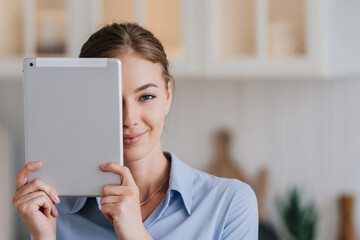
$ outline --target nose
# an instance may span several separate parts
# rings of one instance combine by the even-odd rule
[[[123,128],[130,128],[134,126],[138,125],[138,117],[139,115],[135,104],[132,104],[123,100]]]

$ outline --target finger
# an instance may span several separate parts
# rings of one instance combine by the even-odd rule
[[[25,203],[30,201],[35,198],[42,196],[46,198],[51,204],[51,214],[53,217],[57,217],[58,216],[58,212],[55,206],[51,200],[45,193],[41,191],[36,191],[38,192],[33,192],[27,195],[21,196],[20,197],[17,201],[16,206],[20,206]]]
[[[103,206],[109,204],[115,204],[123,202],[124,198],[124,196],[104,196],[106,197],[101,197],[100,202],[101,206]]]
[[[38,206],[37,210],[41,207],[43,208],[43,212],[46,217],[50,217],[51,213],[52,206],[54,206],[51,202],[47,197],[42,195],[34,198],[29,201],[29,202]]]
[[[40,207],[44,208],[43,209],[43,213],[46,217],[50,217],[51,210],[52,206],[51,201],[48,200],[45,196],[41,195],[39,196],[37,196],[23,203],[22,204],[22,212],[25,214],[38,214]]]
[[[138,195],[138,191],[137,187],[123,186],[105,185],[102,190],[102,192],[101,197],[110,196],[120,196],[124,195],[131,196],[136,196]]]
[[[101,208],[101,210],[104,216],[110,221],[112,225],[114,225],[113,221],[112,212],[114,212],[114,210],[115,204],[109,204]]]
[[[117,196],[104,196],[106,197],[101,197],[100,202],[101,206],[108,204],[112,204],[117,203],[119,202],[121,197]]]
[[[47,194],[52,201],[53,202],[57,204],[60,203],[60,200],[55,190],[45,183],[38,179],[36,179],[17,191],[17,194],[20,195],[26,195],[32,192],[41,191]]]
[[[23,186],[28,183],[28,178],[31,174],[33,172],[39,170],[42,166],[42,162],[38,161],[36,162],[30,162],[23,166],[21,170],[18,173],[16,177],[16,190],[20,189]]]
[[[44,192],[40,191],[36,192],[34,192],[24,196],[20,196],[20,197],[16,202],[14,205],[18,210],[20,208],[17,206],[25,206],[25,204],[31,200],[37,197],[42,196],[46,198],[50,203],[51,201],[51,215],[55,217],[59,214],[58,213],[57,210],[55,206],[50,199]]]
[[[99,167],[101,171],[106,172],[112,172],[116,174],[120,175],[123,187],[124,186],[136,186],[136,184],[130,171],[128,167],[123,166],[118,163],[106,163],[108,164],[104,164]]]

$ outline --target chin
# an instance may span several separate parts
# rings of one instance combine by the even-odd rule
[[[147,155],[148,151],[145,151],[145,149],[138,149],[134,148],[124,147],[124,162],[129,161],[134,161],[139,160],[143,158]]]
[[[161,150],[161,149],[160,136],[158,141],[151,140],[153,141],[140,141],[132,145],[125,145],[123,146],[124,158],[124,162],[126,162],[140,160],[150,155],[151,155],[159,149]]]

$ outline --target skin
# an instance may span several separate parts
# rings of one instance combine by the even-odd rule
[[[152,239],[145,229],[143,223],[146,219],[160,203],[166,195],[168,187],[168,180],[160,191],[144,205],[139,204],[149,198],[168,177],[170,173],[170,164],[163,154],[160,139],[166,114],[170,108],[172,96],[171,89],[171,84],[165,87],[161,66],[157,63],[152,63],[133,53],[118,56],[122,63],[123,69],[123,108],[124,156],[124,167],[117,163],[109,163],[99,166],[99,170],[106,172],[113,172],[121,177],[122,185],[108,185],[103,187],[100,203],[102,212],[107,219],[112,223],[119,239]],[[13,200],[13,204],[23,219],[35,239],[56,239],[56,220],[58,213],[55,206],[59,201],[56,191],[46,184],[39,180],[35,180],[29,183],[27,180],[31,173],[42,168],[42,162],[33,162],[25,165],[17,174],[16,185],[16,190]]]

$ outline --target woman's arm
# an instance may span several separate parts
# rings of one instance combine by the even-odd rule
[[[121,176],[122,184],[118,186],[108,185],[104,186],[103,189],[100,202],[101,204],[101,210],[104,215],[114,226],[117,235],[119,239],[134,239],[143,240],[152,239],[146,230],[142,221],[139,199],[139,190],[128,168],[117,163],[110,163],[101,166],[100,169],[104,172],[112,172]]]

